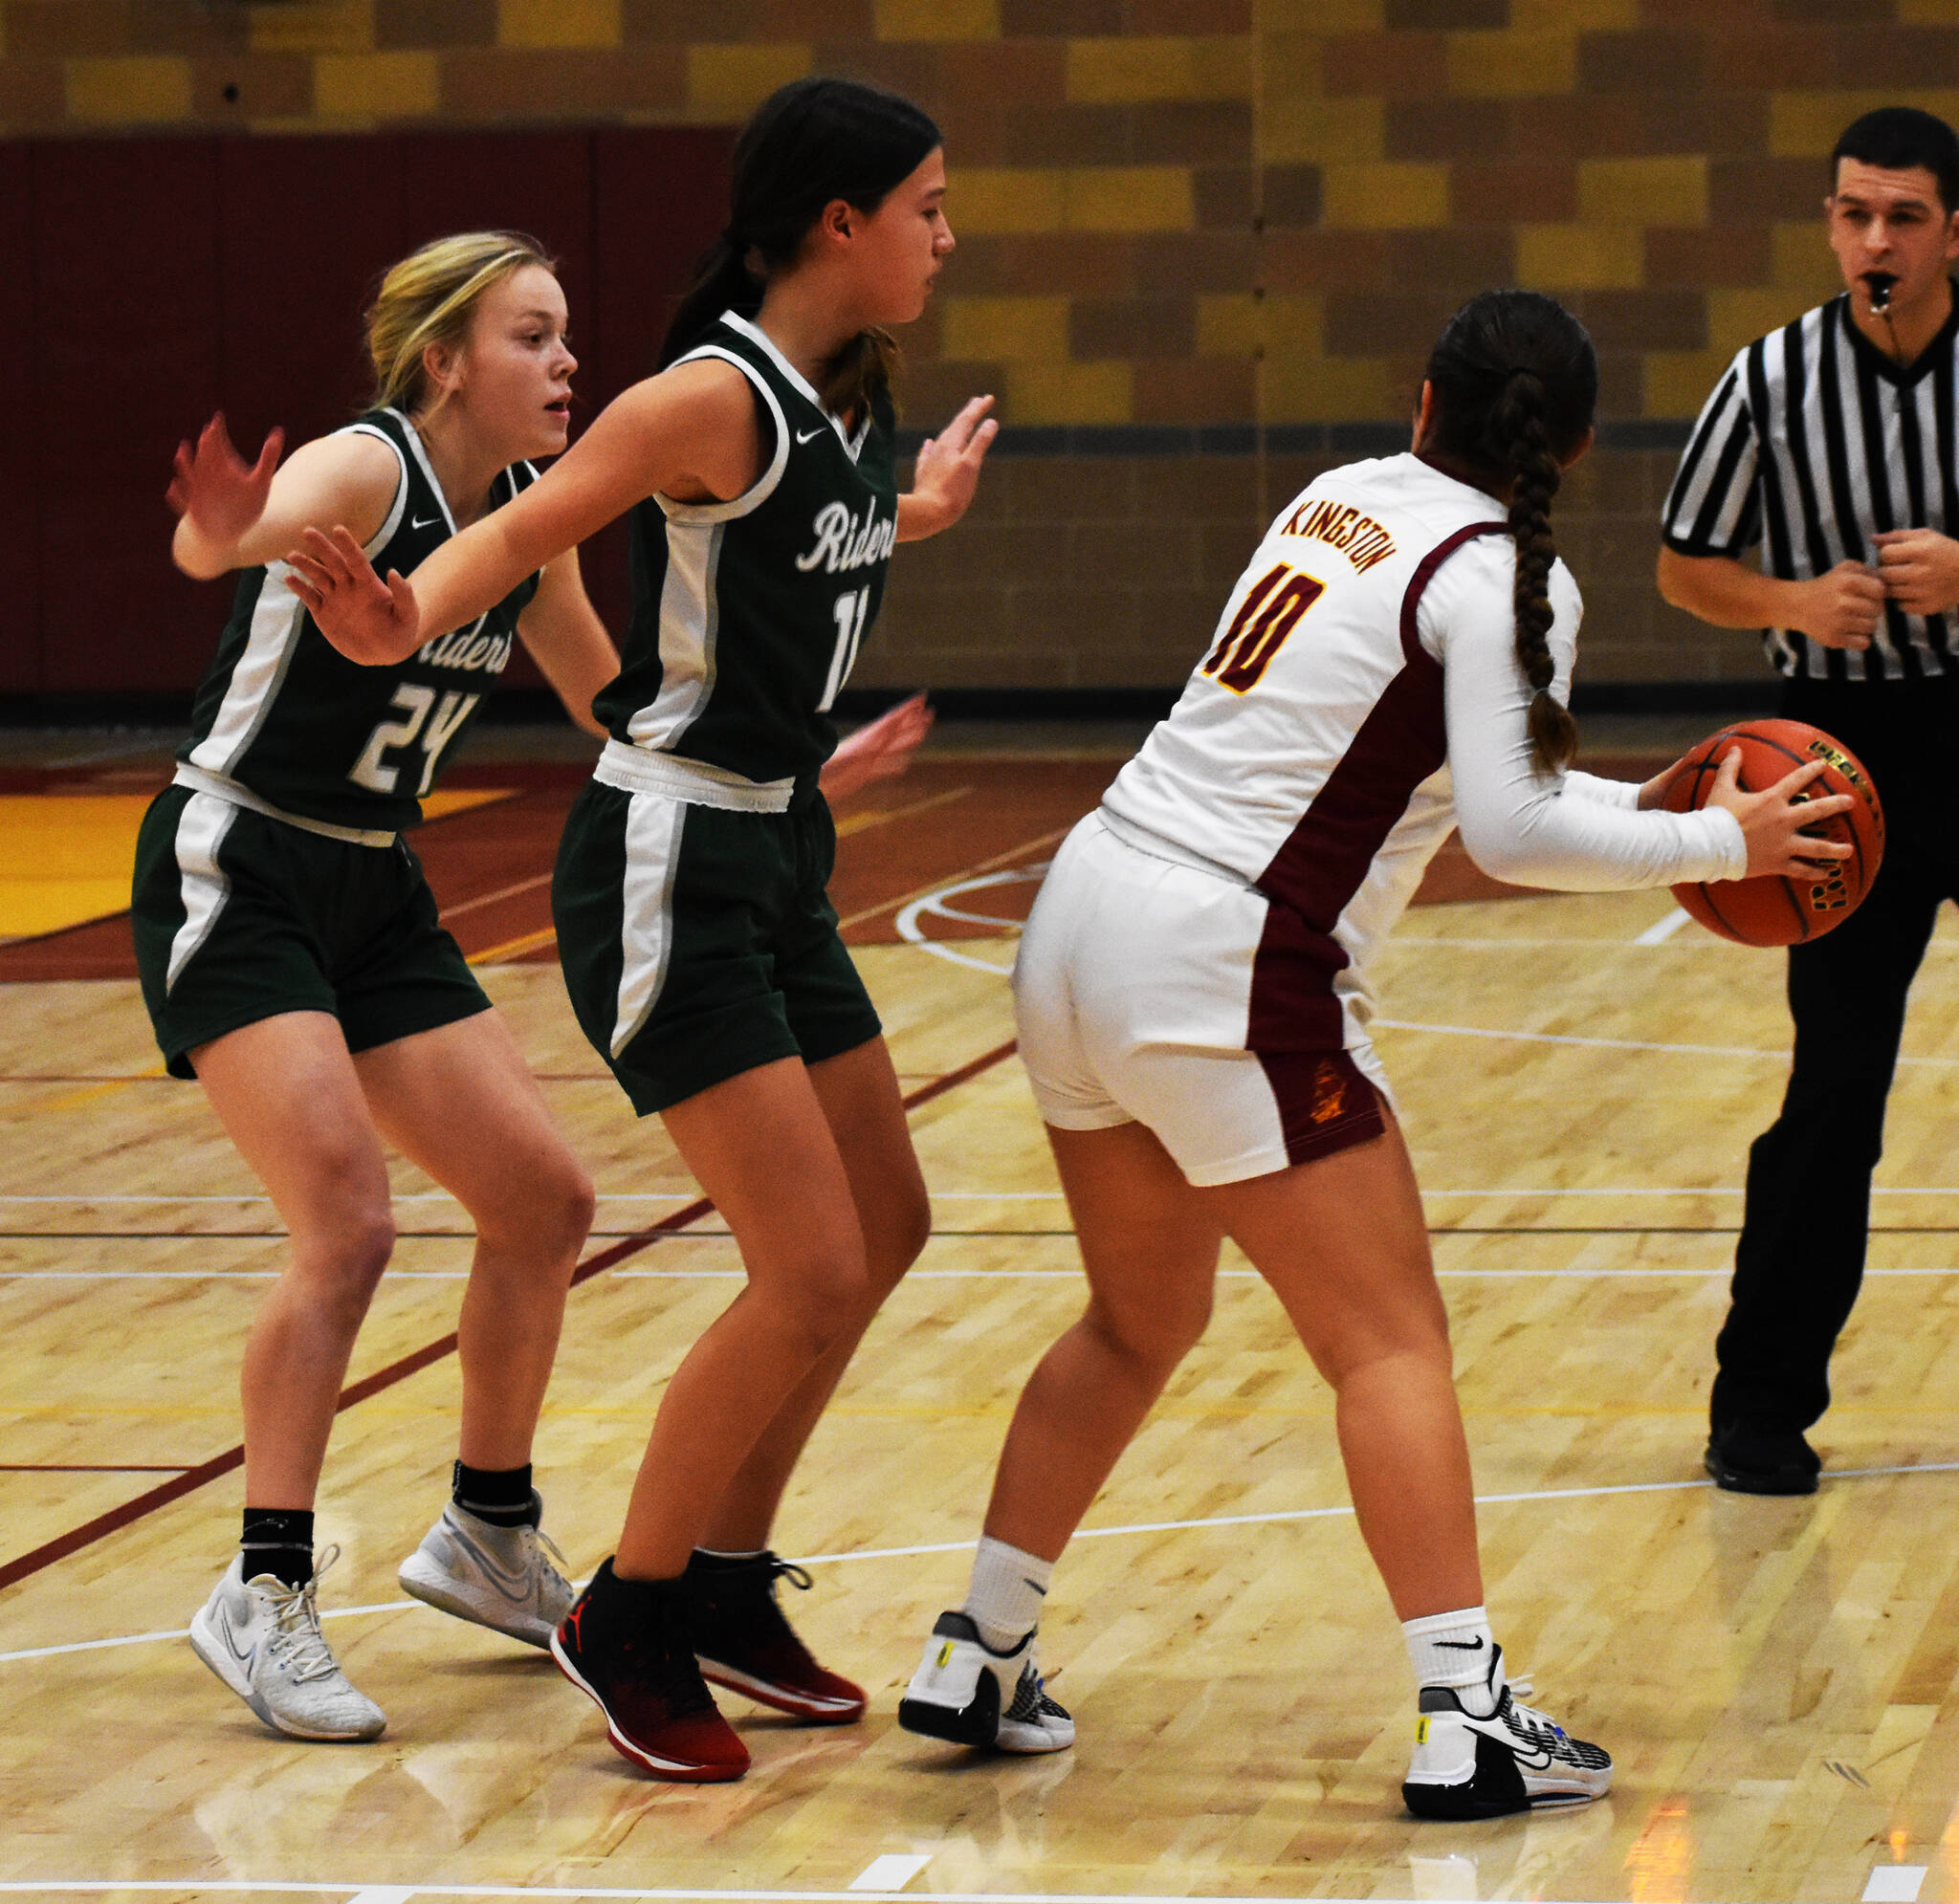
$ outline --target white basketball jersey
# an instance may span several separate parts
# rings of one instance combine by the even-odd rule
[[[1294,915],[1293,952],[1324,970],[1353,1013],[1357,968],[1399,915],[1455,820],[1446,755],[1442,679],[1448,631],[1422,609],[1425,591],[1445,561],[1466,564],[1477,586],[1510,595],[1515,557],[1501,503],[1407,454],[1343,467],[1317,479],[1278,516],[1226,603],[1214,639],[1177,705],[1103,797],[1114,819],[1239,875]],[[1550,589],[1555,619],[1550,641],[1563,696],[1581,604],[1574,579],[1556,563]]]

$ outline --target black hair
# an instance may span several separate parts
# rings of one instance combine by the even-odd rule
[[[1514,598],[1517,661],[1534,692],[1529,718],[1534,757],[1541,772],[1567,765],[1576,750],[1576,730],[1571,715],[1550,691],[1555,670],[1547,639],[1554,616],[1547,589],[1556,552],[1549,514],[1565,462],[1580,445],[1593,423],[1598,386],[1597,356],[1586,329],[1552,297],[1528,291],[1507,290],[1482,293],[1454,314],[1436,342],[1424,375],[1434,391],[1435,418],[1426,448],[1512,489],[1508,520],[1516,544]]]
[[[1846,158],[1891,171],[1922,167],[1934,174],[1941,206],[1948,214],[1959,208],[1959,138],[1948,123],[1931,114],[1912,107],[1889,106],[1868,112],[1854,121],[1839,138],[1831,157],[1833,187],[1840,162]]]
[[[813,77],[782,86],[759,107],[740,134],[734,155],[729,225],[700,262],[696,281],[673,317],[662,347],[658,367],[664,368],[700,341],[726,309],[750,317],[759,309],[768,273],[790,264],[825,206],[839,199],[869,215],[944,142],[936,125],[924,112],[902,98],[855,81]],[[820,393],[826,406],[839,415],[859,410],[888,388],[897,348],[888,333],[875,328],[857,335],[830,361]]]

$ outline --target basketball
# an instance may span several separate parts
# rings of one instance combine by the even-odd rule
[[[1737,782],[1745,792],[1762,792],[1800,765],[1821,758],[1826,768],[1797,799],[1850,795],[1856,803],[1848,810],[1807,830],[1854,846],[1856,852],[1809,883],[1771,874],[1738,881],[1680,884],[1671,888],[1679,905],[1703,927],[1736,943],[1758,947],[1784,946],[1814,940],[1842,923],[1861,901],[1882,863],[1884,836],[1882,808],[1871,778],[1854,755],[1829,735],[1804,722],[1763,718],[1728,727],[1693,750],[1668,789],[1663,805],[1675,813],[1695,810],[1706,803],[1725,755],[1738,746],[1743,754]]]

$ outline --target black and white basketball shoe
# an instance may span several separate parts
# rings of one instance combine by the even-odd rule
[[[1420,1689],[1415,1750],[1402,1791],[1407,1808],[1419,1818],[1456,1821],[1493,1817],[1541,1806],[1585,1803],[1604,1795],[1611,1785],[1613,1761],[1599,1746],[1574,1739],[1545,1714],[1518,1702],[1503,1672],[1501,1648],[1493,1648],[1489,1676],[1483,1687],[1459,1689],[1432,1686]]]
[[[959,1744],[1023,1754],[1051,1753],[1071,1746],[1076,1733],[1071,1716],[1046,1693],[1035,1658],[1035,1632],[1031,1630],[1011,1650],[998,1652],[983,1641],[975,1621],[963,1611],[950,1610],[940,1614],[899,1709],[899,1724],[908,1731]]]

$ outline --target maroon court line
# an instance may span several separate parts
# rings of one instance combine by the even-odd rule
[[[172,1478],[0,1566],[0,1590],[9,1587],[243,1466],[245,1452],[241,1442],[207,1461],[175,1474]],[[663,1237],[699,1220],[715,1207],[704,1196],[580,1263],[570,1280],[574,1287],[647,1248]],[[459,1338],[452,1331],[345,1388],[335,1412],[341,1413],[453,1353]],[[903,1107],[910,1111],[948,1092],[1015,1054],[1018,1040],[1010,1040],[904,1097]]]

